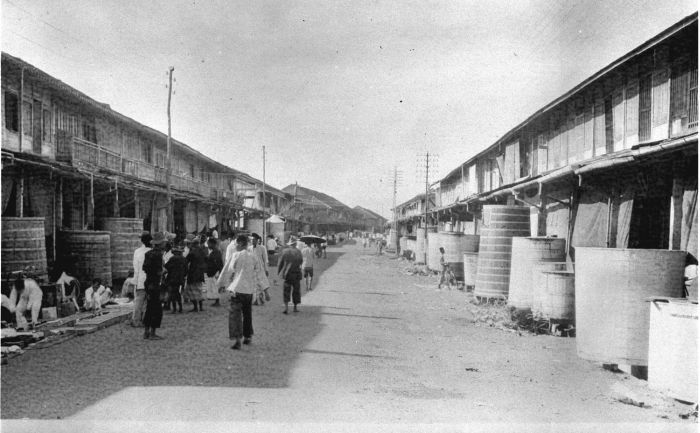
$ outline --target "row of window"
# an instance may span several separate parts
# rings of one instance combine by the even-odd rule
[[[54,135],[58,132],[70,136],[74,136],[98,145],[98,132],[93,119],[81,119],[76,115],[61,109],[57,109],[54,115],[50,109],[42,109],[41,100],[32,102],[24,101],[22,111],[23,135],[31,137],[35,153],[41,153],[41,142],[53,142]],[[166,168],[166,153],[158,150],[153,151],[153,144],[139,139],[138,134],[124,134],[123,137],[126,157],[143,161],[152,165],[155,158],[155,167]],[[14,133],[19,133],[19,99],[18,94],[7,89],[4,93],[4,123],[7,130]],[[211,174],[203,170],[198,170],[194,164],[185,163],[179,170],[181,174],[204,182],[211,183],[212,178]],[[233,190],[233,179],[225,182],[229,190]]]

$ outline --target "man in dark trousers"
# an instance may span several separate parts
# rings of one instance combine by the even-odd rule
[[[288,314],[288,305],[291,299],[294,305],[293,311],[298,312],[297,305],[301,302],[300,283],[302,276],[301,266],[303,262],[303,258],[300,250],[296,248],[297,238],[291,237],[289,242],[281,254],[278,265],[278,274],[284,279],[284,285],[283,294],[285,306],[284,314]]]
[[[152,249],[145,254],[142,270],[146,273],[145,287],[146,293],[146,310],[143,318],[145,330],[143,339],[159,340],[163,338],[156,334],[156,329],[160,327],[163,315],[163,311],[160,294],[160,289],[163,270],[163,248],[166,242],[165,234],[161,233],[156,233],[151,241]]]

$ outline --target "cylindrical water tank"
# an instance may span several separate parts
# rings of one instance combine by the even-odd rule
[[[427,246],[426,237],[425,239],[426,232],[426,228],[417,228],[416,233],[416,241],[415,258],[415,262],[424,264],[426,263],[426,259],[425,255],[427,251],[426,246]]]
[[[698,304],[684,299],[664,299],[652,300],[650,308],[649,343],[648,378],[649,387],[663,391],[673,398],[689,402],[698,402]]]
[[[479,235],[468,235],[458,232],[439,232],[437,237],[438,259],[438,268],[439,266],[439,247],[443,248],[445,252],[445,262],[449,264],[458,281],[464,281],[464,267],[463,254],[466,252],[477,252],[479,245]]]
[[[59,245],[63,252],[72,254],[74,257],[75,276],[78,280],[83,288],[85,288],[92,284],[93,278],[100,278],[104,285],[111,285],[112,278],[111,267],[110,233],[105,231],[63,231],[59,233]]]
[[[682,292],[684,267],[687,253],[682,251],[647,249],[625,249],[576,247],[576,277],[575,286],[577,333],[577,352],[581,358],[609,364],[647,365],[648,357],[649,321],[649,307],[645,299],[654,296],[680,297]]]
[[[536,317],[553,320],[565,320],[573,322],[575,315],[575,306],[574,302],[575,286],[574,273],[566,271],[544,271],[542,274],[544,278],[544,285],[536,288],[534,292],[534,298],[532,313]]]
[[[547,237],[514,237],[512,241],[512,249],[508,299],[508,304],[513,307],[521,309],[532,309],[533,299],[532,270],[534,265],[539,262],[563,262],[566,257],[566,243],[564,239]]]
[[[133,260],[134,250],[141,246],[140,236],[143,228],[143,220],[139,218],[104,218],[99,220],[97,228],[110,233],[110,249],[112,269],[112,278],[116,279],[123,278],[127,278],[129,271],[133,269]]]
[[[439,238],[439,234],[436,232],[428,232],[428,236],[427,251],[428,260],[427,264],[429,269],[435,271],[441,270],[440,263],[440,254],[439,249],[440,245]]]
[[[474,292],[476,297],[507,299],[510,274],[512,238],[528,236],[530,232],[530,207],[501,205],[484,205],[482,211],[482,222],[477,269],[477,279]]]
[[[464,280],[465,286],[474,286],[476,281],[477,265],[478,253],[474,252],[469,253],[464,253],[463,256]]]
[[[47,280],[47,263],[45,241],[45,222],[43,217],[22,218],[12,217],[2,217],[2,229],[1,233],[2,241],[0,262],[3,274],[22,270],[29,266],[35,266],[37,279]]]

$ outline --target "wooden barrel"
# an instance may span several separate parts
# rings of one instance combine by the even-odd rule
[[[654,296],[680,297],[682,293],[686,251],[678,251],[647,249],[624,249],[576,247],[576,280],[575,285],[578,355],[585,359],[609,364],[648,365],[649,307],[644,299]]]
[[[508,304],[513,307],[520,309],[532,309],[533,301],[532,269],[537,262],[563,262],[566,257],[566,243],[564,239],[545,237],[517,237],[512,239],[512,249],[510,275],[509,283]]]
[[[105,231],[61,231],[59,234],[59,245],[62,251],[74,255],[75,273],[75,277],[79,280],[81,287],[85,288],[89,286],[94,278],[100,278],[104,284],[111,284],[112,279],[111,266],[110,233]]]
[[[439,232],[437,239],[439,243],[438,248],[438,264],[439,262],[439,247],[443,247],[445,251],[445,260],[450,266],[458,281],[464,281],[464,267],[463,254],[466,252],[478,252],[479,244],[479,235],[466,235],[460,232]]]
[[[129,271],[133,269],[133,260],[134,250],[141,246],[140,237],[143,225],[143,220],[136,218],[105,218],[98,221],[98,230],[110,232],[110,246],[112,278],[116,279],[127,278]]]
[[[27,218],[2,217],[1,232],[1,270],[3,275],[32,266],[36,268],[37,279],[48,281],[47,272],[47,263],[45,243],[45,217]]]
[[[542,303],[547,297],[547,274],[550,272],[573,272],[573,264],[562,262],[532,262],[531,276],[530,277],[532,281],[532,304],[531,309],[533,313],[537,312],[541,317],[543,308]]]
[[[477,267],[477,263],[478,253],[473,252],[469,253],[463,253],[463,260],[464,280],[465,286],[474,286],[476,282]]]
[[[510,275],[512,237],[524,237],[530,235],[530,207],[499,205],[484,205],[482,211],[483,221],[482,225],[477,266],[477,276],[474,295],[479,297],[504,299],[508,297],[508,290]]]
[[[426,263],[426,259],[425,255],[427,250],[426,249],[425,228],[417,228],[416,233],[416,241],[415,258],[415,262],[424,264]]]
[[[536,299],[533,298],[533,308],[532,312],[534,316],[545,319],[574,321],[575,314],[574,293],[575,295],[574,273],[566,271],[544,271],[542,274],[544,278],[544,285],[535,292]]]
[[[441,271],[440,260],[440,254],[439,249],[440,245],[439,238],[439,234],[436,232],[428,232],[427,253],[427,264],[429,269],[435,271]]]
[[[648,382],[650,388],[661,390],[673,398],[689,402],[698,402],[698,304],[682,299],[665,299],[652,300],[650,308]]]

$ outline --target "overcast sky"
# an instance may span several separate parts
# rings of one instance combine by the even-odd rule
[[[425,189],[415,167],[426,150],[438,155],[434,181],[491,144],[525,118],[617,58],[698,9],[696,0],[544,1],[287,1],[2,0],[2,50],[21,58],[119,112],[160,131],[167,132],[167,68],[174,65],[173,137],[228,165],[262,179],[262,145],[267,149],[266,180],[278,189],[295,182],[331,195],[350,206],[361,205],[390,217],[392,172],[395,167],[403,173],[397,201],[404,201]]]

